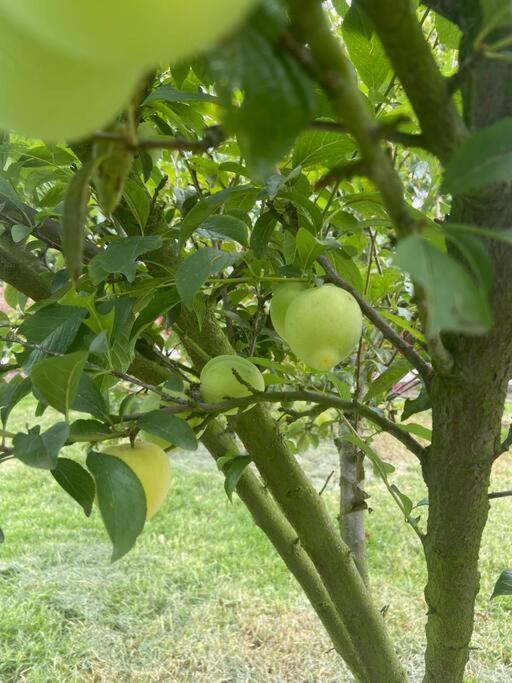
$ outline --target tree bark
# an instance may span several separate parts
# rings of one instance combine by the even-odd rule
[[[14,244],[6,234],[0,236],[0,273],[3,281],[9,284],[32,299],[46,298],[51,295],[51,289],[49,279],[44,278],[44,271],[37,259],[23,249]]]
[[[350,550],[357,568],[366,586],[369,586],[367,551],[365,529],[366,509],[365,495],[363,489],[365,476],[364,471],[364,459],[355,444],[338,437],[335,441],[339,453],[340,471],[340,527],[342,538]]]
[[[235,490],[250,512],[255,522],[262,530],[275,548],[290,571],[295,577],[322,623],[336,650],[346,663],[358,681],[362,682],[368,680],[365,669],[358,656],[345,626],[309,557],[300,542],[295,531],[276,504],[269,492],[260,482],[257,476],[251,470],[245,469]],[[201,440],[214,458],[218,459],[237,446],[235,442],[216,422],[208,427]]]
[[[487,495],[493,455],[498,448],[500,432],[501,416],[505,395],[504,375],[500,372],[500,377],[484,385],[479,382],[461,384],[457,379],[449,380],[435,379],[432,390],[433,414],[433,440],[430,454],[423,470],[429,493],[429,514],[425,550],[428,572],[428,580],[425,593],[428,610],[425,683],[459,683],[463,680],[473,628],[475,599],[479,589],[478,561],[482,535],[488,515],[488,502]],[[477,377],[485,381],[485,371]]]
[[[482,536],[488,513],[488,487],[493,460],[499,451],[501,423],[512,358],[512,283],[511,278],[512,248],[488,239],[485,243],[494,274],[494,288],[491,298],[494,322],[491,332],[481,337],[447,336],[446,342],[455,360],[455,371],[452,377],[435,377],[432,388],[433,424],[433,441],[429,456],[424,463],[424,474],[429,490],[429,517],[425,549],[428,571],[428,581],[425,593],[428,607],[426,666],[425,683],[460,683],[463,679],[473,628],[475,599],[479,589],[478,559]],[[475,130],[487,126],[512,113],[512,65],[483,59],[466,76],[463,88],[465,120],[469,128]],[[455,198],[450,219],[455,222],[494,228],[509,228],[512,224],[512,189],[509,183],[487,188],[474,195]],[[467,57],[478,29],[479,10],[477,1],[468,0],[461,22],[466,32],[461,45],[461,62]]]

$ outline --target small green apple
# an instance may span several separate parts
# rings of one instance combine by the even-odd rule
[[[362,332],[362,315],[359,305],[351,294],[331,284],[327,284],[320,287],[306,290],[295,297],[289,306],[285,318],[285,338],[295,355],[307,365],[314,369],[321,371],[330,370],[349,355],[358,343]]]
[[[306,289],[305,283],[293,282],[278,286],[273,294],[270,306],[270,316],[275,330],[281,338],[285,339],[285,318],[289,305],[298,294]]]
[[[54,141],[79,138],[107,124],[127,102],[141,72],[137,68],[133,70],[95,65],[60,52],[53,47],[38,40],[12,19],[0,5],[0,129],[13,130],[22,135]]]
[[[158,445],[141,441],[136,441],[133,446],[129,443],[107,447],[103,452],[118,458],[130,467],[140,481],[146,495],[147,511],[146,519],[150,520],[162,506],[168,493],[171,483],[171,472],[169,456]]]
[[[192,56],[222,38],[238,24],[255,4],[255,0],[12,0],[0,0],[2,13],[49,47],[104,68],[114,67],[132,67],[141,68],[154,66],[161,62],[169,63]]]
[[[259,391],[264,391],[265,385],[263,376],[257,367],[245,358],[232,355],[222,355],[211,359],[203,368],[200,379],[202,399],[207,403],[219,403],[228,398],[240,398],[252,395],[250,389],[239,381],[235,375],[233,369],[246,382]],[[236,414],[239,409],[230,410],[227,414]]]

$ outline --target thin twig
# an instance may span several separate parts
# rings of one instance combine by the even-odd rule
[[[512,490],[507,490],[509,491],[493,492],[489,493],[488,495],[488,499],[496,499],[508,497],[512,497]]]
[[[334,474],[335,474],[335,470],[333,470],[328,476],[322,488],[319,492],[319,496],[322,496]]]

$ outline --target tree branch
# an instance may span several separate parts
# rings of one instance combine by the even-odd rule
[[[414,134],[403,132],[390,125],[380,125],[376,131],[376,139],[386,140],[393,143],[406,147],[419,148],[427,151],[431,151],[430,147],[425,137],[421,134]],[[344,124],[332,121],[314,120],[309,124],[311,129],[335,133],[346,134],[349,132],[347,128]]]
[[[213,126],[206,129],[205,133],[202,139],[198,140],[188,140],[184,138],[178,137],[171,139],[156,138],[152,139],[139,139],[135,142],[125,135],[116,133],[101,131],[95,133],[92,137],[92,141],[103,140],[108,140],[118,142],[128,149],[135,152],[141,150],[163,149],[179,151],[189,151],[198,153],[207,151],[220,145],[225,139],[225,134],[222,126]]]
[[[492,500],[493,499],[498,499],[508,497],[512,497],[512,490],[508,490],[510,491],[492,492],[488,494],[488,499]]]
[[[383,335],[410,363],[412,367],[416,369],[428,389],[432,378],[432,369],[415,350],[415,349],[399,336],[393,329],[365,299],[361,296],[359,292],[352,287],[344,280],[340,277],[326,256],[321,256],[317,259],[327,273],[327,279],[337,286],[349,292],[357,301],[363,313],[379,330]]]
[[[338,39],[334,36],[324,13],[321,2],[317,0],[288,0],[292,22],[292,26],[303,45],[288,41],[287,47],[301,63],[306,68],[311,72],[330,98],[334,111],[357,142],[370,177],[376,184],[382,196],[387,210],[395,225],[398,234],[401,238],[416,231],[418,227],[404,198],[402,183],[388,155],[379,144],[379,126],[368,109],[367,104],[359,89],[353,67],[347,58]],[[309,46],[309,53],[303,46]]]
[[[357,414],[363,417],[394,437],[421,460],[425,457],[426,451],[409,433],[401,429],[399,425],[389,420],[378,411],[361,403],[342,399],[333,394],[305,390],[287,391],[272,391],[262,392],[254,390],[254,393],[250,396],[234,399],[227,399],[217,403],[205,403],[201,401],[186,400],[164,397],[174,404],[161,409],[166,413],[175,414],[185,411],[219,415],[235,408],[244,409],[259,403],[282,403],[292,401],[312,403],[326,408],[334,408],[349,414]],[[139,419],[144,413],[126,414],[119,421],[126,422]],[[153,390],[155,389],[148,385],[141,384],[140,380],[135,380],[135,384]],[[132,381],[126,375],[124,381]],[[116,416],[112,416],[113,421],[116,421]]]
[[[6,233],[0,236],[0,279],[6,282],[32,299],[36,300],[50,297],[52,293],[49,281],[45,278],[41,269],[40,265],[34,257],[12,242]]]
[[[467,130],[450,95],[446,79],[441,75],[418,21],[414,4],[409,0],[389,0],[385,3],[380,0],[360,0],[360,4],[364,9],[371,20],[398,77],[413,106],[430,149],[444,162],[450,159],[453,153],[467,135]],[[448,7],[448,2],[436,3]]]
[[[15,222],[25,223],[27,220],[34,223],[32,234],[50,247],[62,251],[62,246],[61,227],[59,223],[49,218],[45,218],[41,223],[37,224],[37,211],[31,207],[24,205],[22,213],[17,206],[4,195],[2,198],[2,207],[0,210],[0,218]],[[89,240],[84,240],[84,259],[87,261],[91,260],[100,250]]]
[[[238,481],[236,489],[239,496],[251,513],[256,524],[262,529],[302,588],[331,638],[336,650],[347,663],[357,679],[362,681],[367,679],[364,668],[355,650],[349,634],[318,574],[315,567],[300,542],[294,529],[285,517],[268,491],[251,469],[246,468]],[[216,461],[230,452],[237,452],[237,442],[217,423],[208,427],[201,439]]]

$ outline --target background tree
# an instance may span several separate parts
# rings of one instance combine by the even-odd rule
[[[510,263],[510,99],[511,6],[489,0],[416,4],[405,0],[320,3],[316,0],[262,3],[244,27],[204,56],[147,74],[117,123],[69,145],[51,145],[7,134],[2,145],[0,271],[13,312],[3,320],[5,368],[18,374],[0,387],[5,441],[0,463],[16,457],[29,466],[44,467],[90,513],[97,485],[99,504],[117,559],[129,550],[144,526],[146,503],[137,478],[110,456],[97,457],[105,441],[136,438],[140,431],[182,448],[195,449],[199,437],[224,471],[228,496],[236,490],[303,588],[341,656],[360,681],[403,681],[407,679],[377,606],[378,589],[368,580],[364,548],[364,460],[371,462],[424,551],[429,575],[425,593],[428,612],[425,681],[462,682],[469,651],[479,582],[478,556],[489,505],[489,479],[494,462],[510,445],[500,437],[512,346]],[[277,284],[328,282],[353,294],[367,321],[357,353],[330,372],[315,372],[296,359],[271,326],[267,307]],[[198,375],[209,358],[234,353],[250,359],[264,371],[266,390],[218,403],[205,403],[198,392]],[[334,430],[341,454],[341,533],[293,454]],[[393,484],[392,467],[378,457],[370,442],[379,431],[389,432],[416,456],[428,488],[428,523],[424,526],[410,498]],[[39,405],[27,433],[9,433],[8,414],[31,391]],[[416,393],[398,418],[393,401],[393,387],[407,375]],[[65,457],[65,447],[77,441],[88,443],[87,467]],[[36,419],[49,405],[62,413],[62,420],[41,434]],[[432,408],[432,432],[407,418]],[[506,572],[496,591],[506,591]]]

